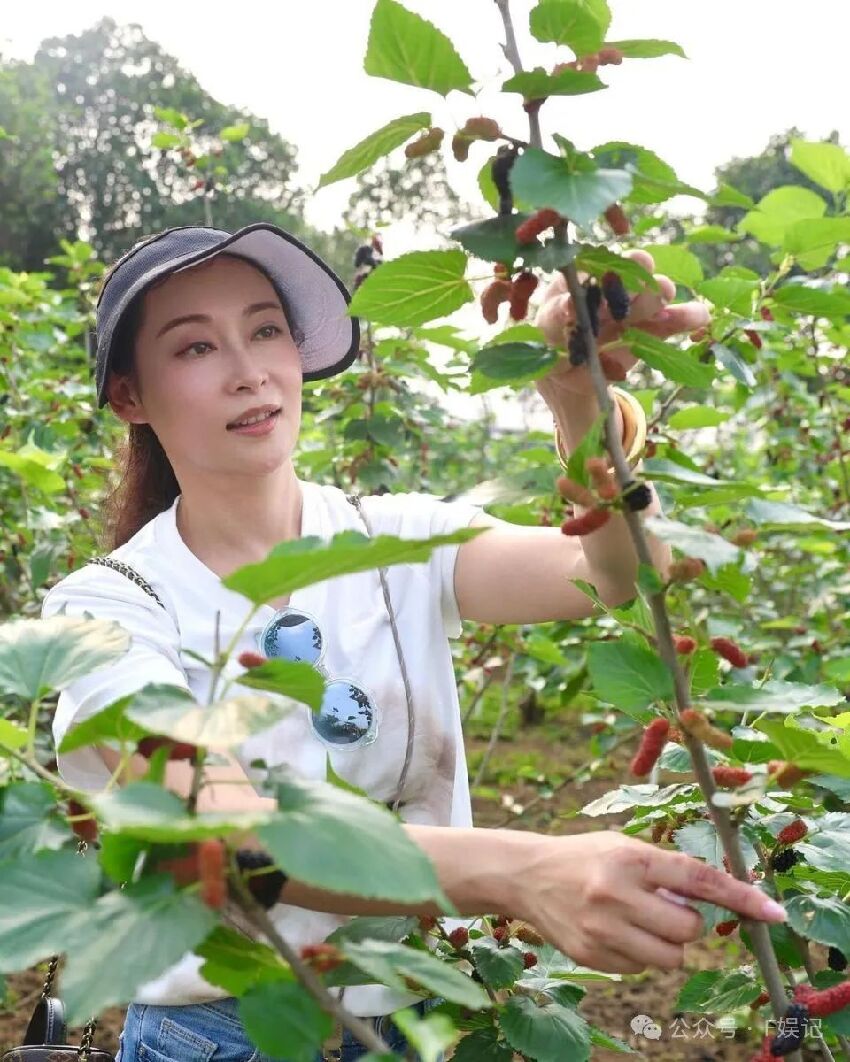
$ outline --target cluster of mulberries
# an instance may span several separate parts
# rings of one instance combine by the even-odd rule
[[[432,127],[421,135],[418,139],[407,144],[405,148],[405,155],[408,159],[421,157],[439,148],[444,138],[444,129],[437,127]]]
[[[470,144],[477,140],[494,141],[501,136],[501,130],[498,122],[494,119],[483,116],[469,118],[462,129],[455,133],[452,140],[452,152],[455,159],[462,162],[468,158]]]
[[[515,235],[517,242],[521,244],[532,244],[536,237],[564,220],[556,210],[544,208],[537,211],[518,226]]]
[[[790,847],[774,854],[771,860],[771,868],[775,871],[781,873],[786,873],[792,869],[799,861],[801,857],[797,850]]]
[[[484,290],[480,298],[482,314],[487,323],[495,325],[498,321],[498,311],[502,303],[509,302],[510,317],[515,321],[526,319],[530,299],[539,284],[539,277],[528,271],[522,271],[512,280],[508,277],[506,267],[497,266],[495,279]]]
[[[353,285],[355,292],[373,270],[383,262],[383,244],[381,236],[377,234],[373,236],[370,244],[361,245],[356,251],[354,264],[356,269]]]

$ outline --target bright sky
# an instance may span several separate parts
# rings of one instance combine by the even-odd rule
[[[428,18],[452,38],[481,90],[478,100],[455,92],[448,97],[366,75],[362,68],[374,0],[241,0],[236,4],[175,3],[171,0],[42,0],[37,4],[5,3],[0,34],[0,52],[30,59],[43,38],[80,32],[104,15],[141,25],[147,35],[176,57],[215,98],[266,118],[273,129],[297,146],[303,184],[312,187],[343,151],[394,117],[426,109],[449,134],[474,113],[495,116],[507,132],[525,139],[528,125],[518,95],[499,97],[498,87],[511,71],[501,51],[502,26],[494,0],[404,0],[405,6]],[[848,0],[809,0],[804,6],[781,0],[609,0],[614,16],[608,40],[654,37],[681,43],[689,59],[632,60],[600,71],[609,89],[589,96],[549,100],[541,112],[544,133],[561,132],[583,149],[608,140],[632,141],[651,148],[675,168],[681,179],[709,191],[715,167],[732,158],[761,152],[770,135],[796,125],[811,139],[823,139],[837,128],[844,145],[850,144],[850,109],[847,105],[846,51],[850,28]],[[309,203],[308,220],[321,229],[333,228],[353,188],[353,179],[322,190]],[[511,0],[524,67],[551,63],[555,47],[534,42],[528,32],[528,14],[535,0]],[[447,158],[450,181],[466,201],[481,204],[475,178],[489,145],[475,145],[466,164]],[[387,257],[436,244],[426,232],[415,239],[405,226],[395,226],[384,235]],[[699,200],[682,200],[687,209],[699,209]],[[572,58],[566,49],[559,49],[558,60]]]

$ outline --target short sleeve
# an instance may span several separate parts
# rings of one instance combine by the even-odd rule
[[[72,573],[51,589],[42,602],[42,619],[54,616],[65,606],[66,616],[81,616],[84,611],[95,618],[118,622],[131,636],[130,648],[117,662],[76,680],[60,692],[52,724],[54,743],[56,749],[71,725],[82,722],[119,698],[135,691],[152,682],[173,684],[189,690],[189,683],[179,657],[179,633],[170,615],[153,599],[122,574],[102,567],[87,566]],[[92,747],[56,755],[58,772],[68,784],[80,789],[101,790],[109,780],[111,774]]]
[[[378,495],[363,498],[364,510],[376,521],[375,533],[394,534],[406,538],[424,538],[451,533],[469,525],[473,519],[484,511],[480,506],[460,501],[446,502],[436,496],[420,492]],[[431,569],[438,586],[441,611],[447,637],[458,638],[463,630],[454,584],[455,565],[460,544],[451,544],[434,549],[430,561]]]

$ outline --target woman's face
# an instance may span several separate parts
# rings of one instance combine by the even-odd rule
[[[243,260],[221,255],[201,265],[170,275],[164,282],[146,292],[135,347],[135,370],[131,377],[112,376],[109,387],[110,404],[117,415],[130,422],[151,424],[184,490],[187,477],[214,473],[264,474],[276,470],[291,457],[301,427],[302,361],[274,288],[264,274]],[[228,430],[228,425],[256,406],[281,407],[269,434],[251,435]]]

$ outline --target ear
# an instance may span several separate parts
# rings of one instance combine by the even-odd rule
[[[149,422],[145,413],[144,408],[136,382],[131,375],[122,375],[111,372],[108,377],[106,390],[107,400],[115,415],[128,423],[144,424]]]

